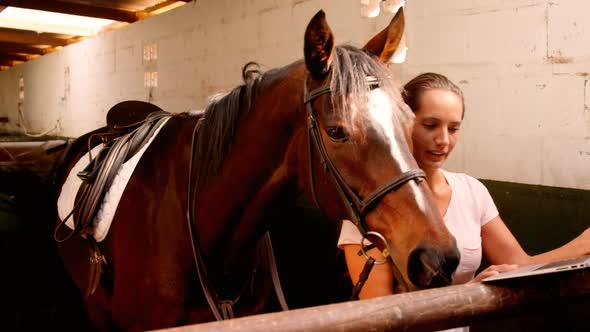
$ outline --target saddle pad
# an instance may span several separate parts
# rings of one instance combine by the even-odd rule
[[[161,126],[155,130],[154,134],[140,150],[131,158],[121,166],[116,175],[111,186],[106,192],[104,198],[93,222],[94,230],[94,238],[98,243],[105,239],[111,224],[119,202],[135,168],[143,154],[168,120],[169,118],[162,122]],[[58,198],[57,205],[59,218],[63,220],[70,214],[74,207],[75,197],[83,181],[76,175],[81,171],[89,164],[89,158],[88,153],[81,158],[76,163],[68,175]],[[91,150],[91,152],[94,157],[103,146],[102,143]],[[74,228],[73,216],[66,222],[67,227]]]

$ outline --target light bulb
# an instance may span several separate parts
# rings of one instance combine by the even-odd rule
[[[360,0],[360,9],[361,17],[365,17],[370,18],[378,16],[380,12],[380,4],[381,0]]]
[[[390,13],[396,13],[399,9],[400,7],[404,6],[405,2],[404,0],[383,0],[381,3],[382,10],[385,12]]]

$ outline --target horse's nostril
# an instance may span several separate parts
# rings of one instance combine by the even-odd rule
[[[445,286],[452,283],[452,275],[459,264],[460,254],[456,248],[444,253],[440,250],[436,249],[429,245],[419,245],[410,255],[408,266],[408,274],[411,282],[419,288],[428,288]]]
[[[424,271],[423,271],[425,275],[430,276],[434,276],[438,274],[439,272],[439,267],[440,265],[437,259],[434,258],[437,258],[432,256],[430,251],[423,251],[419,256],[421,262],[423,266]]]
[[[446,254],[445,257],[443,266],[443,270],[445,274],[445,275],[450,276],[454,273],[459,264],[460,260],[460,253],[456,247],[454,247],[453,250]]]
[[[429,246],[418,246],[410,255],[408,267],[408,274],[410,279],[413,284],[420,288],[432,287],[433,279],[439,275],[441,271],[441,262],[440,255],[437,250]]]

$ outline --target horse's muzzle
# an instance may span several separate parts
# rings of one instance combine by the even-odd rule
[[[418,288],[430,288],[450,285],[452,282],[452,275],[459,263],[460,253],[455,246],[444,252],[427,244],[423,244],[414,249],[410,255],[408,263],[408,275],[411,282]]]

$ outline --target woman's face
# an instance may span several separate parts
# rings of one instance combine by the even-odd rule
[[[432,89],[423,93],[418,102],[419,108],[415,111],[416,119],[412,136],[414,149],[413,154],[419,166],[427,172],[442,167],[442,166],[453,149],[459,137],[459,131],[463,115],[463,103],[461,98],[453,92],[441,89]]]

